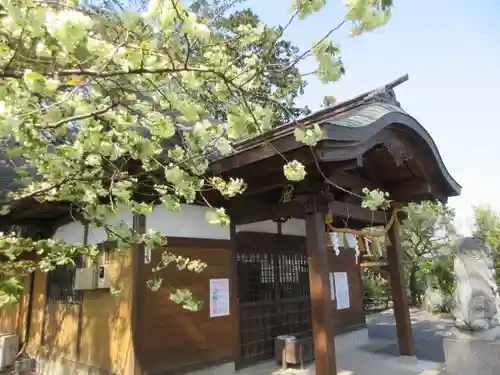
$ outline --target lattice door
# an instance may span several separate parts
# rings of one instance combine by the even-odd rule
[[[274,338],[278,335],[312,331],[310,306],[308,264],[304,246],[297,246],[290,248],[277,249],[273,251],[258,251],[254,245],[250,248],[238,249],[237,261],[239,284],[239,301],[241,336],[241,355],[243,363],[272,358],[274,354]]]
[[[254,254],[244,253],[237,255],[239,283],[239,289],[241,340],[241,353],[243,359],[254,359],[256,360],[270,358],[273,354],[273,339],[276,335],[277,331],[276,310],[275,306],[276,290],[275,286],[276,282],[276,270],[274,267],[274,255],[270,254]]]
[[[280,315],[279,324],[279,334],[289,334],[311,332],[312,330],[310,297],[307,255],[303,253],[279,253],[279,285],[280,289],[279,302],[279,311]]]

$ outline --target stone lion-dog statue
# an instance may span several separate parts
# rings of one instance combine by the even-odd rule
[[[456,282],[454,316],[456,329],[467,331],[485,331],[500,326],[500,299],[495,279],[495,250],[489,242],[476,237],[466,237],[457,240],[452,249],[454,256],[454,267]]]

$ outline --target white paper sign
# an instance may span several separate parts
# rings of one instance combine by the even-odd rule
[[[147,247],[146,247],[144,251],[144,264],[149,264],[151,261],[151,249]]]
[[[337,301],[337,308],[338,310],[350,308],[349,290],[347,272],[335,272],[334,277],[335,293]]]
[[[331,300],[335,300],[335,288],[334,277],[333,273],[329,273],[330,291],[331,296]]]
[[[229,279],[210,279],[210,317],[219,317],[226,316],[230,315],[230,309],[229,286]]]

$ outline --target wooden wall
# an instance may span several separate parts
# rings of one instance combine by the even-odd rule
[[[18,334],[19,305],[7,305],[0,308],[0,333],[5,333]]]
[[[207,268],[200,274],[184,271],[179,271],[172,265],[160,272],[165,283],[159,291],[153,292],[146,285],[146,280],[150,278],[152,268],[161,258],[162,250],[153,250],[151,264],[142,265],[142,299],[139,303],[140,307],[138,325],[140,348],[137,353],[145,369],[153,374],[157,372],[186,371],[205,365],[233,361],[233,320],[236,316],[233,311],[228,317],[209,318],[209,280],[215,278],[228,278],[232,284],[231,272],[234,261],[228,240],[204,240],[186,239],[186,244],[182,246],[172,245],[173,238],[169,238],[168,251],[194,259],[199,259],[207,263]],[[201,309],[195,312],[189,311],[172,302],[169,298],[169,285],[181,288],[189,288],[197,298],[203,302]]]
[[[145,370],[150,374],[173,371],[177,373],[212,364],[232,361],[234,357],[234,329],[239,326],[239,316],[233,310],[229,317],[209,318],[209,278],[228,278],[233,284],[232,272],[234,265],[234,255],[228,240],[205,240],[185,239],[179,243],[175,238],[170,238],[169,251],[206,262],[208,266],[200,275],[185,271],[179,271],[172,267],[162,270],[161,275],[165,280],[165,287],[156,292],[150,291],[145,284],[151,273],[151,268],[161,258],[161,250],[153,251],[151,263],[142,265],[140,280],[142,291],[139,298],[137,353]],[[115,258],[110,266],[113,279],[125,289],[120,297],[114,297],[105,291],[85,292],[83,305],[45,304],[45,274],[37,274],[35,281],[35,296],[33,301],[32,326],[27,352],[31,355],[52,359],[62,359],[75,366],[102,370],[96,373],[114,373],[120,375],[131,375],[133,356],[130,319],[132,275],[131,266],[131,254],[124,258]],[[362,286],[359,266],[355,263],[352,251],[343,249],[337,257],[332,250],[329,256],[331,272],[347,272],[350,290],[351,309],[336,310],[332,320],[336,332],[340,333],[363,324],[365,320],[363,311]],[[23,333],[27,300],[25,295],[19,306],[0,310],[0,331]],[[188,288],[204,303],[198,312],[189,312],[169,300],[167,284]],[[235,298],[231,284],[231,299]]]
[[[4,306],[0,308],[0,333],[6,333],[17,334],[22,343],[24,339],[26,316],[26,308],[28,300],[27,293],[23,293],[20,300],[18,304],[9,304]],[[25,276],[23,282],[24,280],[24,285],[25,291],[29,290],[29,286],[30,276]]]
[[[116,255],[109,265],[112,281],[123,287],[123,294],[114,298],[108,291],[93,291],[85,292],[82,305],[57,303],[46,304],[45,300],[46,274],[38,273],[35,280],[35,290],[33,303],[31,332],[28,343],[27,353],[32,356],[46,360],[55,360],[64,365],[83,370],[91,370],[96,374],[107,374],[132,375],[133,354],[131,337],[130,312],[130,302],[132,281],[131,264],[131,253],[123,257]],[[53,368],[44,368],[49,373],[57,373]],[[67,372],[57,367],[59,371]]]
[[[329,254],[329,260],[330,272],[347,272],[349,289],[350,309],[334,310],[335,315],[332,320],[334,327],[336,333],[343,333],[360,327],[365,324],[365,320],[363,300],[363,288],[361,276],[361,270],[359,264],[356,264],[353,251],[350,249],[341,249],[338,257],[334,252],[332,248],[328,246]],[[332,301],[332,303],[336,305],[336,301]]]

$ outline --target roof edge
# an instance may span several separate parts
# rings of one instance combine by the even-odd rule
[[[236,154],[237,153],[249,148],[265,139],[268,140],[273,140],[290,134],[297,126],[301,125],[305,126],[315,122],[320,122],[325,119],[353,109],[367,103],[367,101],[381,101],[381,96],[387,96],[399,106],[395,99],[394,88],[409,80],[409,75],[405,74],[397,79],[377,88],[366,92],[348,100],[339,103],[330,107],[322,109],[300,119],[280,125],[260,135],[232,143]]]
[[[349,132],[348,136],[350,141],[362,143],[366,142],[375,137],[381,132],[386,129],[397,130],[402,130],[406,132],[411,132],[424,142],[432,154],[437,164],[442,175],[446,181],[449,187],[457,196],[461,194],[462,187],[450,174],[433,139],[427,130],[413,117],[405,112],[397,111],[392,111],[383,115],[379,118],[371,123],[365,126],[354,128],[349,128],[333,123],[324,123],[326,128],[333,128]],[[335,139],[326,139],[333,141],[339,141],[343,140],[336,135]],[[338,135],[342,131],[334,132]]]

